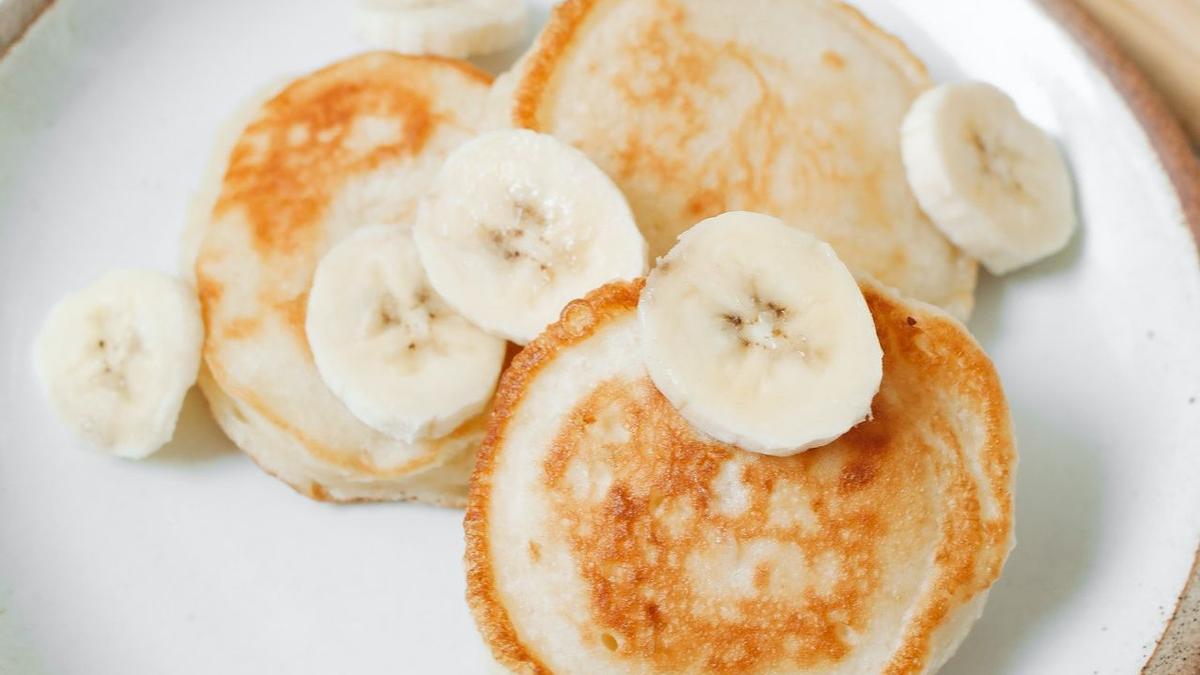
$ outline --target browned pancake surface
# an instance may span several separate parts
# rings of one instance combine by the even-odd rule
[[[602,646],[626,662],[659,671],[734,673],[831,670],[855,654],[857,637],[875,628],[880,604],[899,594],[912,610],[884,672],[921,673],[935,656],[934,634],[957,610],[996,581],[1012,539],[1011,487],[1015,456],[1007,408],[992,365],[961,326],[943,315],[908,306],[870,284],[863,285],[884,349],[884,380],[870,419],[828,446],[783,458],[755,454],[701,438],[674,410],[646,377],[601,382],[573,406],[542,462],[539,485],[555,518],[545,534],[531,533],[527,553],[535,567],[549,542],[564,542],[587,591],[588,620],[578,627],[584,643]],[[498,657],[510,665],[550,673],[535,645],[519,636],[498,591],[489,540],[489,502],[497,453],[524,452],[506,444],[507,425],[541,368],[636,306],[640,283],[608,286],[566,308],[563,319],[519,356],[501,384],[496,411],[473,481],[466,523],[469,598],[482,631]],[[730,465],[746,488],[748,503],[732,509],[712,487]],[[582,501],[567,477],[572,470],[606,475],[603,497]],[[692,553],[705,551],[715,586],[693,583]],[[773,547],[745,578],[720,578],[721,572],[745,567],[762,541]],[[966,429],[951,416],[955,407],[979,418],[981,427]],[[722,598],[722,584],[741,589]]]
[[[851,7],[826,0],[751,0],[741,7],[718,0],[569,0],[556,8],[536,45],[518,69],[506,123],[557,135],[585,151],[624,191],[655,256],[665,253],[680,233],[698,221],[732,209],[766,212],[828,240],[848,263],[911,295],[944,307],[960,317],[970,314],[976,264],[953,247],[924,216],[906,185],[899,152],[899,127],[910,102],[930,84],[924,67],[899,40],[877,28]],[[786,26],[795,21],[795,38],[755,34],[768,19]]]

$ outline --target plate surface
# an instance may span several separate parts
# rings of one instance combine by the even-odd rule
[[[487,660],[463,600],[461,513],[412,505],[331,506],[309,502],[260,472],[212,425],[199,395],[190,396],[176,440],[152,460],[134,464],[94,454],[69,437],[52,417],[31,376],[30,341],[52,301],[114,265],[175,269],[188,196],[198,182],[222,118],[263,85],[357,51],[344,3],[298,0],[287,4],[223,0],[196,3],[138,0],[59,1],[0,65],[0,409],[0,673],[482,673]],[[1073,163],[1084,227],[1066,253],[1002,281],[983,278],[972,328],[998,364],[1015,414],[1021,454],[1017,494],[1017,547],[981,621],[944,673],[1134,673],[1145,663],[1172,612],[1200,541],[1200,356],[1200,268],[1178,199],[1134,114],[1076,42],[1030,0],[995,3],[862,1],[865,12],[907,40],[937,78],[989,79],[1012,93],[1025,113],[1057,135]]]

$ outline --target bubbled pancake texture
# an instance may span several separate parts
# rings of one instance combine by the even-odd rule
[[[963,319],[971,312],[976,263],[953,247],[923,214],[908,188],[899,151],[899,128],[910,103],[929,83],[924,66],[898,41],[843,4],[825,0],[570,0],[554,10],[542,35],[511,76],[505,76],[489,104],[488,124],[507,124],[551,133],[584,150],[625,191],[655,257],[668,251],[678,234],[700,220],[730,210],[750,210],[773,214],[830,242],[847,262],[907,294],[941,306]]]
[[[427,501],[460,502],[465,478],[481,434],[482,420],[472,420],[447,438],[409,444],[390,439],[360,423],[322,383],[308,348],[304,326],[307,295],[313,272],[323,253],[356,228],[372,224],[410,225],[419,199],[447,153],[472,135],[490,84],[488,76],[459,61],[378,52],[351,58],[296,80],[260,105],[232,146],[196,256],[195,277],[206,324],[205,363],[212,376],[207,390],[229,398],[221,424],[228,430],[237,422],[233,410],[254,421],[233,437],[265,469],[309,496],[339,500],[420,498]],[[444,465],[454,476],[444,496],[404,480]],[[245,433],[270,427],[267,438],[287,439],[283,442],[263,442],[264,433]]]
[[[931,306],[909,302],[867,281],[863,286],[884,350],[884,378],[870,419],[830,445],[787,458],[763,456],[709,441],[690,428],[651,384],[639,361],[635,312],[639,284],[611,285],[568,307],[562,320],[517,357],[497,393],[496,412],[473,479],[466,521],[468,594],[478,625],[497,658],[511,668],[530,672],[921,673],[938,668],[967,634],[1012,545],[1012,483],[1016,460],[1007,405],[990,362],[962,326]]]

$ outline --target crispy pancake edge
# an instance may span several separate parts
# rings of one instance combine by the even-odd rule
[[[635,309],[645,279],[606,285],[565,306],[560,319],[520,353],[500,379],[491,420],[471,478],[464,521],[467,600],[477,626],[495,659],[515,673],[552,673],[521,640],[500,599],[493,574],[488,528],[491,490],[497,452],[506,439],[509,424],[535,376],[562,351],[591,337],[613,317]],[[1001,533],[1008,543],[1002,558],[979,579],[973,598],[986,591],[998,578],[1013,541],[1013,484],[1017,458],[1010,411],[994,365],[964,326],[941,309],[919,301],[900,298],[897,293],[872,281],[862,280],[861,285],[870,305],[891,306],[896,314],[904,314],[910,326],[920,325],[922,332],[945,346],[945,351],[968,360],[965,368],[980,385],[981,417],[986,420],[986,440],[978,455],[988,483],[979,489],[989,488],[1001,511]],[[932,641],[948,615],[970,603],[957,603],[944,600],[918,605],[885,672],[896,675],[921,672],[930,665]]]
[[[636,305],[645,280],[609,284],[589,293],[585,298],[571,302],[563,309],[560,318],[516,356],[508,370],[502,374],[494,401],[493,412],[468,489],[468,503],[464,519],[466,547],[467,600],[479,628],[497,661],[518,672],[549,673],[548,669],[534,658],[520,641],[504,607],[499,603],[492,573],[487,531],[489,498],[496,451],[503,441],[509,423],[534,377],[563,350],[590,337],[611,317],[624,313]]]
[[[243,411],[238,402],[223,391],[207,368],[203,366],[197,385],[206,399],[214,420],[227,438],[265,474],[285,485],[301,496],[320,502],[335,504],[350,504],[392,502],[416,502],[438,507],[461,509],[466,507],[466,495],[446,491],[437,493],[427,490],[413,490],[410,485],[381,483],[375,490],[377,494],[357,496],[345,496],[342,489],[330,486],[327,479],[312,477],[297,479],[259,456],[272,441],[267,435],[278,434],[295,443],[295,439],[282,429],[270,426],[270,421],[263,419],[253,420],[254,410]],[[447,459],[444,465],[432,468],[430,472],[444,471],[460,458],[458,454]],[[465,453],[476,451],[472,446],[461,451]],[[423,472],[414,477],[418,482],[425,476]],[[265,430],[259,425],[269,425]]]

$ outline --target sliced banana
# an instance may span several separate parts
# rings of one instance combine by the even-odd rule
[[[1013,101],[1000,90],[986,83],[944,84],[928,91],[914,102],[902,125],[902,153],[908,181],[923,210],[951,241],[979,260],[994,274],[1003,274],[1046,257],[1066,246],[1077,224],[1072,181],[1064,158],[1052,139],[1045,132],[1021,116]]]
[[[463,315],[486,330],[523,345],[556,320],[566,303],[611,280],[636,278],[645,271],[647,248],[623,195],[610,179],[579,151],[554,138],[526,130],[503,130],[486,133],[460,147],[448,157],[419,213],[414,235],[420,256],[435,290]]]
[[[506,349],[505,341],[485,333],[448,307],[431,288],[420,263],[408,229],[396,226],[370,226],[357,231],[327,252],[316,268],[308,301],[306,332],[315,363],[323,381],[357,418],[380,432],[408,442],[444,436],[484,409],[496,385]]]
[[[35,341],[35,368],[40,381],[59,417],[81,437],[116,456],[140,460],[171,440],[185,395],[198,376],[204,328],[194,290],[175,278],[153,271],[127,270],[108,273],[88,287],[59,301],[52,309]]]
[[[867,417],[882,377],[882,352],[871,315],[855,279],[828,244],[771,216],[747,212],[730,212],[703,221],[689,229],[649,275],[638,305],[644,363],[655,385],[691,425],[718,440],[769,455],[789,455],[830,442]]]
[[[362,39],[371,46],[411,54],[429,54],[458,58],[498,51],[516,45],[524,39],[529,19],[528,8],[524,0],[358,0],[354,14],[355,28]]]

